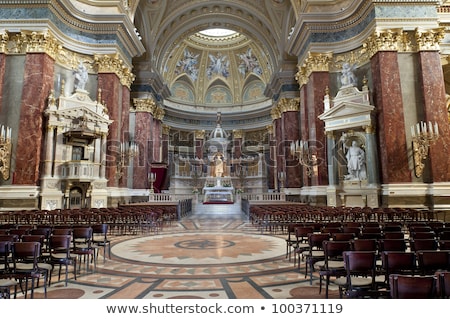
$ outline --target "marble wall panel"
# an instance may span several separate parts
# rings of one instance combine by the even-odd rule
[[[146,189],[149,187],[147,179],[148,174],[149,152],[148,143],[150,139],[150,125],[153,120],[152,114],[148,112],[135,112],[135,130],[134,135],[135,141],[139,147],[139,152],[138,156],[134,159],[133,178],[133,189]]]
[[[285,149],[290,146],[290,143],[299,140],[300,135],[299,132],[299,113],[296,111],[288,111],[282,113],[283,134],[285,145]],[[285,161],[286,159],[286,182],[285,187],[290,188],[297,188],[301,187],[301,167],[299,164],[297,159],[290,154],[286,154]]]

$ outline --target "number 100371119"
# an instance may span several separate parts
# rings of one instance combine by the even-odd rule
[[[286,303],[284,304],[272,304],[272,313],[281,314],[290,314],[294,313],[301,314],[301,313],[306,314],[338,314],[343,312],[343,304],[338,304],[328,303],[330,304],[322,303]]]

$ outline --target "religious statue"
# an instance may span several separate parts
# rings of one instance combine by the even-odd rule
[[[86,66],[80,61],[78,66],[74,73],[75,78],[74,83],[75,90],[85,90],[85,86],[88,80],[88,72]]]
[[[223,164],[224,166],[221,156],[216,156],[215,158],[214,165],[215,163],[214,172],[215,177],[222,177],[224,171]]]
[[[347,86],[351,85],[356,86],[357,82],[357,81],[355,74],[354,75],[355,65],[350,65],[350,63],[347,63],[347,62],[342,65],[342,72],[340,80],[341,80],[341,85],[343,86]]]
[[[345,176],[345,179],[354,180],[362,180],[366,179],[365,156],[365,152],[358,145],[357,141],[353,141],[351,146],[348,150],[346,156],[347,161],[348,175]]]

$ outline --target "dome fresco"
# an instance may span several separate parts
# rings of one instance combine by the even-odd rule
[[[244,36],[234,32],[224,36],[212,36],[200,32],[189,37],[173,49],[162,72],[170,88],[171,95],[169,99],[182,103],[200,105],[214,108],[224,105],[230,106],[235,105],[249,104],[266,100],[264,92],[271,70],[263,52],[254,42],[250,41]]]

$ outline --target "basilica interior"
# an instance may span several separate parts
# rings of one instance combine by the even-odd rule
[[[24,1],[3,0],[0,6],[0,225],[18,229],[22,223],[37,229],[40,224],[88,226],[105,222],[110,228],[109,253],[101,248],[95,271],[68,278],[48,290],[57,298],[245,298],[294,298],[322,297],[322,275],[302,258],[301,244],[291,245],[288,223],[299,217],[305,224],[320,216],[321,221],[358,222],[379,222],[379,229],[396,220],[411,235],[409,227],[412,222],[450,222],[450,77],[450,0],[401,1],[387,0],[190,0],[96,0]],[[214,243],[231,249],[215,264],[202,245]],[[185,257],[183,265],[173,262],[177,254],[191,244],[199,245],[197,253]],[[329,285],[331,297],[339,298],[337,281]],[[196,239],[199,231],[210,231],[201,243]],[[219,242],[214,234],[218,232],[229,236]],[[40,287],[36,296],[48,296]],[[150,246],[164,251],[149,252]]]

